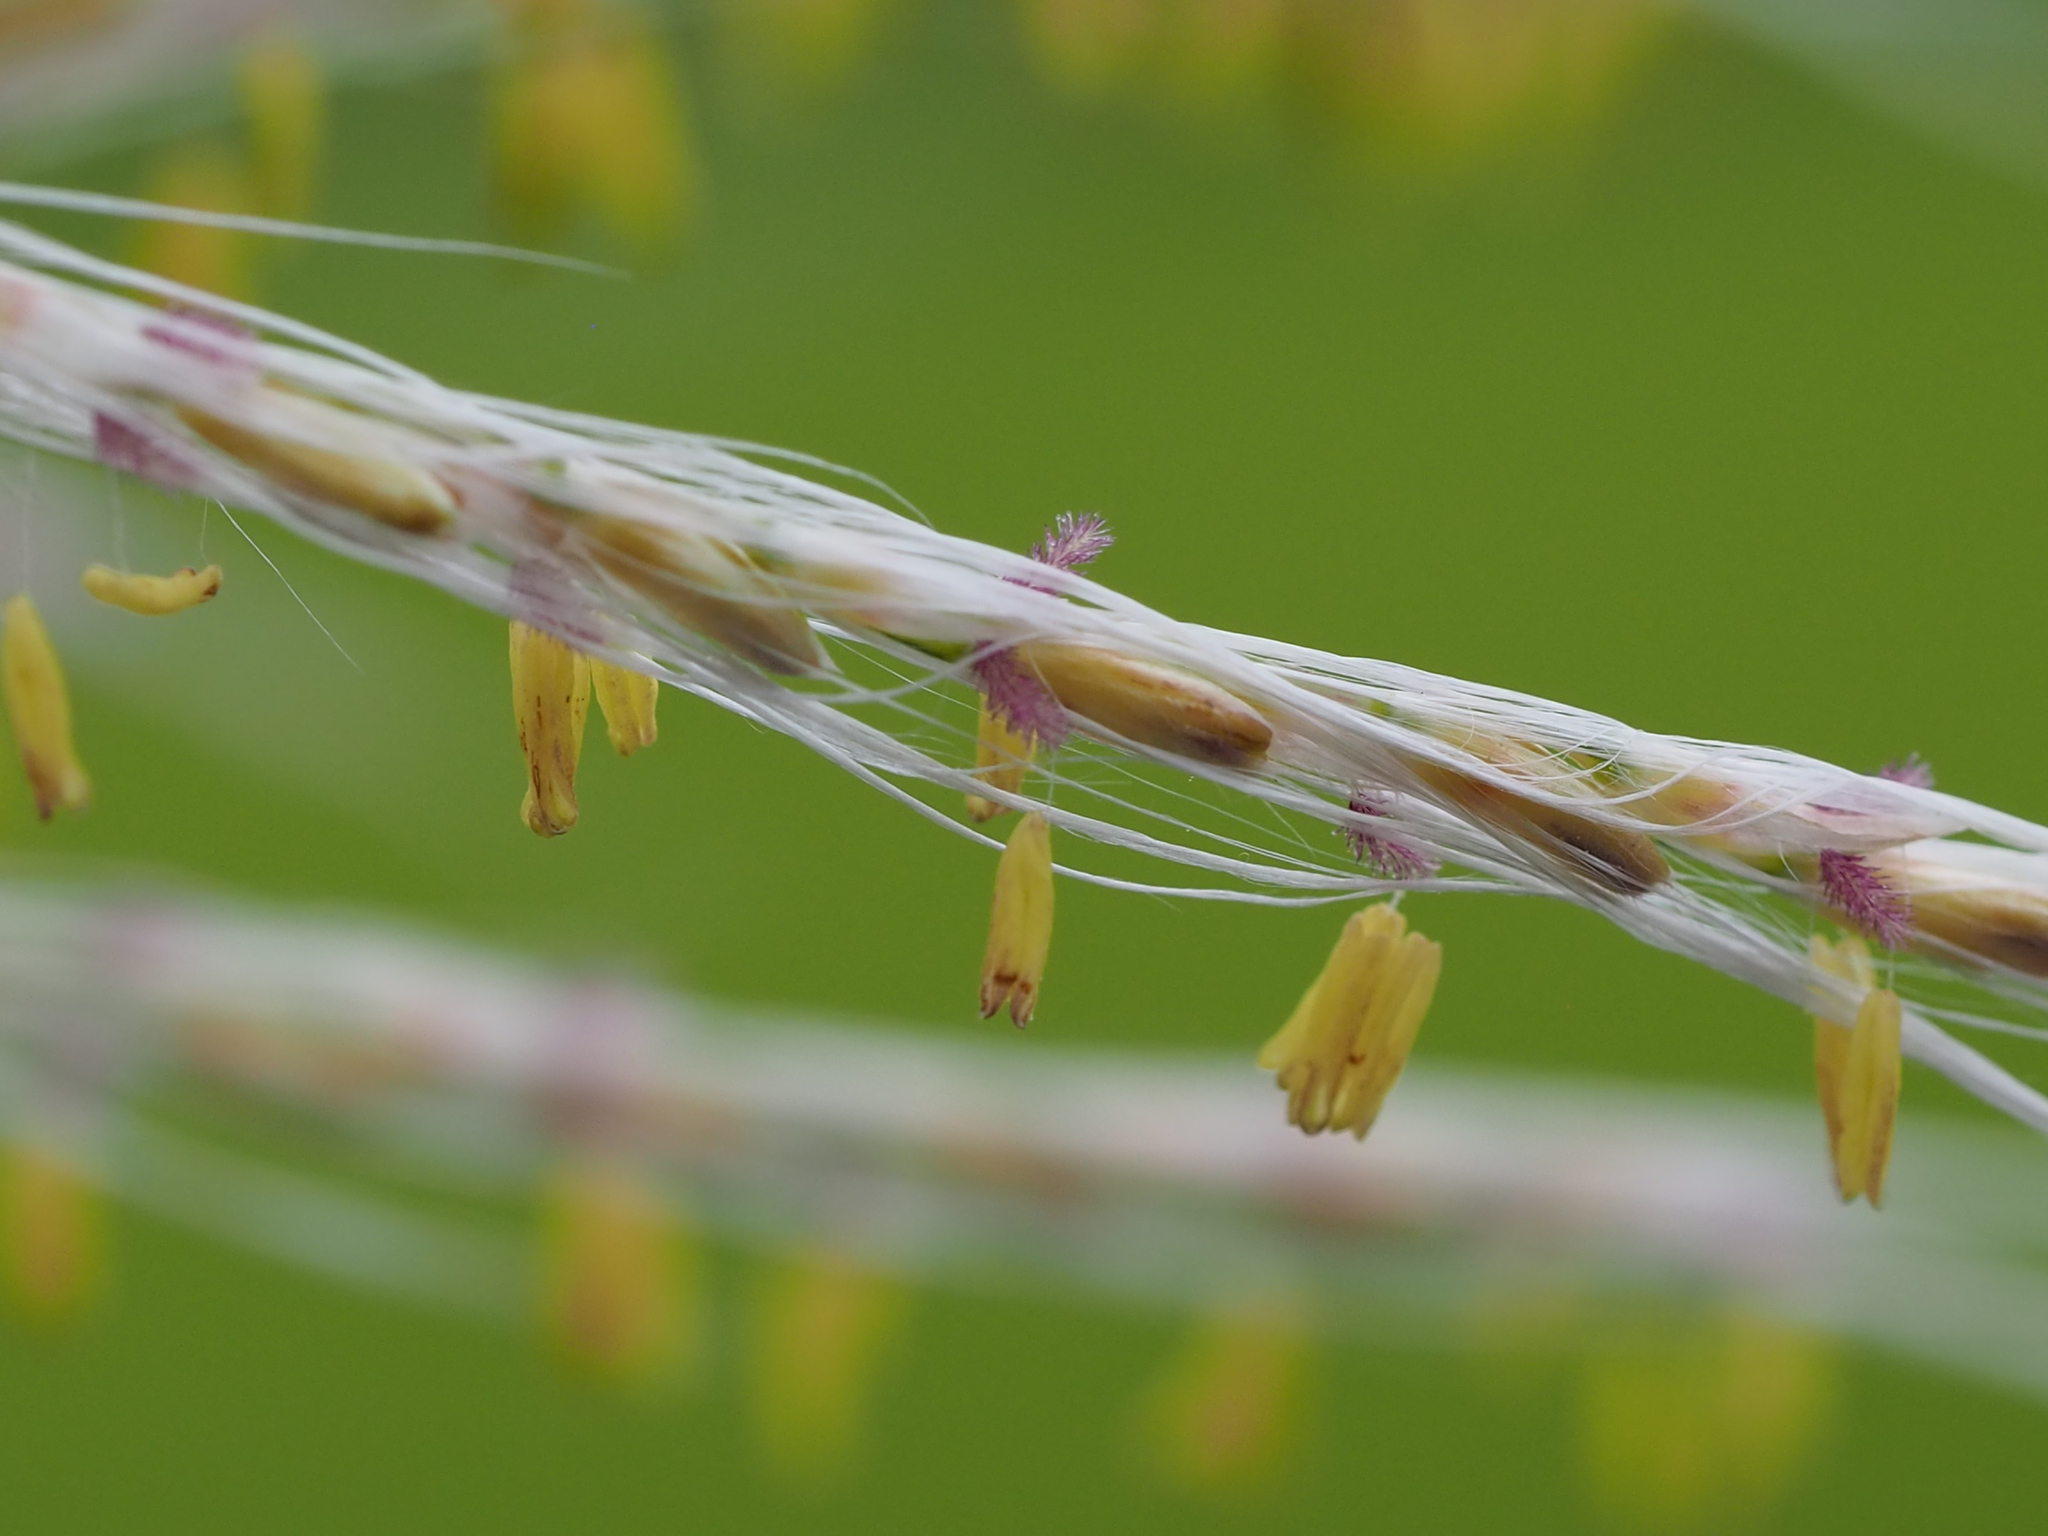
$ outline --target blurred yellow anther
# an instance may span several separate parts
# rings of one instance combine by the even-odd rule
[[[62,668],[32,598],[21,593],[7,602],[0,625],[0,692],[4,692],[6,710],[25,771],[34,791],[39,816],[47,822],[58,808],[82,811],[90,802],[90,784],[73,746],[70,704]]]
[[[510,626],[510,657],[515,715],[520,745],[528,763],[529,785],[520,812],[527,827],[541,836],[555,836],[567,831],[578,819],[575,784],[590,690],[590,670],[588,660],[548,633],[513,620]]]
[[[671,239],[687,211],[697,178],[678,81],[663,50],[638,15],[622,6],[593,4],[521,5],[511,55],[498,83],[494,110],[498,191],[516,230],[528,238],[546,238],[581,207],[593,210],[618,234],[645,248]]]
[[[1032,1018],[1049,951],[1053,921],[1054,891],[1049,824],[1035,811],[1024,816],[1012,832],[999,863],[980,993],[981,1017],[991,1018],[1007,1003],[1013,1022],[1022,1027]]]
[[[420,534],[443,534],[455,524],[455,502],[445,487],[428,472],[400,460],[338,452],[290,437],[261,432],[184,405],[177,410],[182,420],[204,440],[292,492],[353,510],[401,531]],[[354,422],[349,413],[280,395],[270,403],[279,414],[304,418],[310,436],[346,434]]]
[[[1582,1429],[1593,1490],[1611,1515],[1633,1527],[1660,1530],[1733,1530],[1750,1527],[1761,1507],[1781,1493],[1802,1460],[1809,1455],[1829,1414],[1835,1366],[1824,1339],[1802,1329],[1743,1311],[1725,1315],[1635,1320],[1588,1352]]]
[[[1204,1490],[1240,1487],[1261,1481],[1277,1470],[1288,1449],[1299,1413],[1306,1354],[1304,1329],[1291,1311],[1265,1308],[1204,1319],[1165,1379],[1149,1394],[1147,1415],[1154,1454],[1162,1471],[1177,1483]]]
[[[1837,1188],[1845,1203],[1863,1196],[1873,1208],[1880,1205],[1891,1150],[1901,1079],[1901,1016],[1899,999],[1892,990],[1879,988],[1867,948],[1861,939],[1851,935],[1834,943],[1816,934],[1809,943],[1814,969],[1863,990],[1853,1026],[1846,1028],[1815,1013],[1815,1054],[1816,1080],[1827,1129]]]
[[[243,54],[236,74],[253,149],[257,202],[263,214],[284,219],[303,219],[311,209],[324,128],[325,110],[323,83],[318,63],[302,45],[280,34],[257,42]]]
[[[985,696],[981,702],[978,726],[976,777],[989,787],[1014,795],[1020,790],[1035,748],[1035,739],[1015,733],[993,714]],[[987,821],[1006,810],[1007,806],[979,794],[968,794],[966,804],[970,817],[978,823]]]
[[[657,1195],[622,1169],[592,1162],[558,1171],[543,1193],[546,1252],[545,1322],[553,1343],[568,1363],[613,1378],[636,1378],[685,1363],[692,1347],[685,1299],[690,1257],[677,1222]]]
[[[100,1281],[102,1244],[100,1208],[92,1186],[72,1164],[39,1147],[10,1142],[0,1153],[0,1271],[8,1300],[20,1315],[38,1324],[59,1324],[72,1318],[89,1305]]]
[[[93,564],[83,572],[82,584],[87,593],[98,601],[144,616],[159,616],[177,613],[208,601],[219,592],[223,579],[219,565],[210,565],[200,571],[188,566],[166,576],[118,572],[104,565]]]
[[[659,685],[656,678],[593,658],[588,662],[593,690],[605,719],[609,741],[619,756],[629,756],[657,740],[657,708]]]
[[[1348,1129],[1362,1139],[1377,1118],[1386,1097],[1403,1068],[1433,996],[1441,965],[1441,946],[1408,931],[1405,919],[1391,904],[1379,903],[1364,908],[1349,919],[1325,966],[1284,1026],[1261,1049],[1257,1065],[1275,1072],[1277,1085],[1289,1094],[1289,1121],[1309,1134]]]
[[[844,1469],[858,1445],[877,1359],[902,1310],[900,1289],[886,1277],[830,1252],[808,1255],[777,1273],[757,1315],[753,1367],[754,1409],[764,1449],[782,1471],[808,1477],[827,1477]]]
[[[1191,673],[1097,646],[1035,641],[1014,647],[1018,661],[1042,681],[1062,706],[1085,721],[1139,744],[1229,767],[1248,768],[1261,764],[1272,744],[1273,729],[1258,711],[1221,687]]]
[[[133,265],[196,289],[240,300],[252,296],[251,237],[243,231],[163,220],[135,226]],[[159,160],[143,192],[148,201],[204,212],[242,214],[255,213],[257,198],[241,156],[218,143],[196,142],[175,147]]]

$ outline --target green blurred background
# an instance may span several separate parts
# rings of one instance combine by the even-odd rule
[[[1080,5],[809,3],[758,16],[691,6],[660,18],[693,170],[679,233],[651,250],[572,210],[551,224],[493,197],[492,73],[478,64],[335,88],[315,214],[329,223],[433,235],[531,238],[632,268],[629,282],[339,248],[263,248],[252,270],[261,300],[481,391],[802,449],[885,478],[948,531],[1020,548],[1059,510],[1103,511],[1121,536],[1100,577],[1177,616],[1522,688],[1663,730],[1773,743],[1865,769],[1918,749],[1954,791],[2043,819],[2040,616],[2048,486],[2048,195],[1823,82],[1816,68],[1686,12],[1543,5],[1519,54],[1486,17],[1410,71],[1348,76],[1334,50],[1192,47],[1167,0]],[[864,1454],[837,1479],[792,1485],[755,1454],[732,1349],[699,1389],[620,1398],[562,1381],[531,1341],[344,1291],[127,1217],[101,1313],[69,1337],[0,1336],[0,1507],[16,1530],[1230,1530],[1360,1522],[1400,1531],[1613,1529],[1587,1488],[1574,1378],[1546,1372],[1507,1386],[1466,1358],[1350,1345],[1319,1347],[1301,1435],[1277,1478],[1218,1498],[1175,1490],[1134,1455],[1133,1398],[1173,1352],[1182,1321],[1109,1303],[919,1294],[879,1378]],[[1028,1035],[973,1016],[992,860],[870,794],[795,744],[673,695],[654,751],[623,763],[591,743],[575,834],[545,843],[522,830],[501,621],[257,526],[251,530],[358,664],[353,670],[216,515],[204,551],[229,567],[225,600],[166,627],[64,605],[61,561],[30,567],[72,671],[94,810],[43,828],[4,775],[8,846],[161,866],[247,893],[369,906],[539,956],[613,963],[717,997],[1058,1043],[1257,1049],[1329,946],[1338,914],[1156,901],[1066,885],[1044,1003]],[[1418,1057],[1806,1094],[1809,1036],[1794,1012],[1558,906],[1435,896],[1407,908],[1447,961]],[[2037,1530],[2047,1480],[2038,1407],[1879,1356],[1847,1351],[1828,1437],[1757,1530]],[[39,490],[88,508],[87,553],[182,564],[200,553],[200,510],[45,464]],[[224,90],[213,125],[33,167],[38,179],[135,194],[170,154],[238,131]],[[1909,1073],[1895,1181],[1913,1178],[1912,1115],[1971,1108],[1927,1073]],[[43,214],[26,221],[112,254],[133,250],[132,231]],[[741,1309],[756,1261],[719,1253],[712,1289]]]

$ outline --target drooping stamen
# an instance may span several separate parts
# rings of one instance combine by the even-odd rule
[[[620,756],[630,756],[657,740],[657,711],[659,683],[651,676],[592,658],[589,663],[592,690],[605,718],[609,742]]]
[[[1284,1025],[1259,1052],[1258,1066],[1276,1072],[1276,1084],[1289,1094],[1288,1120],[1308,1134],[1347,1129],[1363,1139],[1403,1068],[1433,996],[1441,965],[1441,946],[1407,930],[1406,919],[1389,903],[1376,903],[1352,915],[1324,967]]]
[[[993,1017],[1007,1003],[1013,1022],[1022,1028],[1034,1014],[1037,995],[1048,957],[1053,918],[1054,889],[1049,824],[1035,811],[1022,818],[1012,833],[999,863],[979,1000],[983,1018]]]
[[[121,572],[96,563],[84,571],[81,585],[95,600],[142,616],[162,616],[181,612],[211,600],[220,591],[223,575],[219,565],[209,565],[200,571],[188,566],[166,576]]]
[[[62,667],[32,598],[25,593],[8,600],[0,626],[0,688],[23,766],[34,792],[39,817],[47,822],[58,808],[82,811],[90,802],[90,782],[73,745],[70,701]]]
[[[1819,855],[1819,880],[1825,900],[1854,927],[1892,950],[1905,946],[1911,934],[1911,903],[1905,892],[1893,886],[1881,871],[1860,855],[1827,849]]]

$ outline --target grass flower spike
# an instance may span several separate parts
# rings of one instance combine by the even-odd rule
[[[1567,901],[1807,1012],[1815,982],[1807,937],[1828,914],[1890,949],[1900,1051],[2045,1133],[2048,1098],[1959,1037],[1964,1030],[2039,1038],[2048,1023],[2048,828],[1934,788],[1917,759],[1871,775],[1768,747],[1659,734],[1559,703],[1419,670],[1181,622],[1100,584],[1087,568],[1110,544],[1100,517],[1067,515],[1026,555],[955,537],[848,490],[843,473],[793,455],[449,389],[401,364],[295,321],[97,260],[19,226],[0,223],[0,434],[267,516],[345,555],[415,576],[527,628],[514,657],[537,831],[571,824],[579,665],[613,667],[668,684],[798,740],[932,822],[985,845],[996,808],[1023,813],[1003,863],[983,1004],[1029,1017],[1049,932],[1052,828],[1063,830],[1061,874],[1114,888],[1278,905],[1350,901],[1411,891],[1516,892]],[[1333,962],[1327,998],[1276,1039],[1298,1118],[1320,1126],[1369,1124],[1412,1022],[1366,1008],[1366,982]],[[1376,1067],[1352,1067],[1334,1042],[1365,1029]],[[1422,951],[1408,946],[1391,971],[1424,996]],[[618,692],[597,673],[614,739],[637,739],[610,707]],[[1880,1049],[1857,1092],[1883,1100]],[[1841,1026],[1856,1016],[1844,994],[1819,1011]]]
[[[529,829],[542,836],[557,836],[573,827],[578,817],[575,784],[590,691],[590,668],[586,659],[549,633],[515,621],[510,626],[510,650],[515,718],[520,744],[527,761],[529,781],[520,814]]]
[[[82,810],[90,803],[90,784],[73,746],[70,702],[61,665],[33,600],[24,593],[9,600],[0,619],[0,687],[23,766],[34,792],[39,816],[47,822],[57,809]]]
[[[1441,946],[1407,930],[1406,919],[1389,903],[1368,906],[1349,919],[1326,965],[1282,1028],[1259,1053],[1259,1066],[1275,1072],[1277,1085],[1288,1093],[1288,1120],[1309,1134],[1350,1129],[1361,1140],[1370,1129],[1404,1065],[1433,996],[1441,965]]]
[[[1022,1027],[1032,1019],[1050,947],[1054,898],[1049,824],[1043,817],[1034,812],[1022,818],[1013,831],[999,864],[980,994],[981,1017],[992,1017],[1007,1004],[1013,1022]]]

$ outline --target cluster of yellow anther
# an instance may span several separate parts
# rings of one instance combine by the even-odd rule
[[[1275,1072],[1277,1084],[1289,1095],[1289,1121],[1309,1134],[1348,1129],[1361,1139],[1371,1127],[1407,1059],[1433,997],[1441,965],[1441,946],[1408,930],[1405,918],[1391,903],[1377,903],[1351,916],[1323,969],[1287,1021],[1259,1053],[1258,1065]]]
[[[1890,1154],[1901,1081],[1901,1008],[1896,992],[1879,986],[1867,945],[1853,935],[1834,942],[1815,934],[1809,945],[1815,971],[1862,990],[1853,1025],[1846,1027],[1823,1016],[1817,1006],[1814,1014],[1816,1079],[1838,1191],[1846,1203],[1862,1195],[1872,1207],[1880,1206]]]
[[[557,836],[574,826],[578,817],[575,785],[589,701],[593,688],[606,719],[609,740],[619,754],[626,757],[655,741],[658,683],[654,678],[583,655],[546,631],[514,620],[510,626],[510,654],[515,722],[530,781],[520,811],[525,825],[539,836]]]

